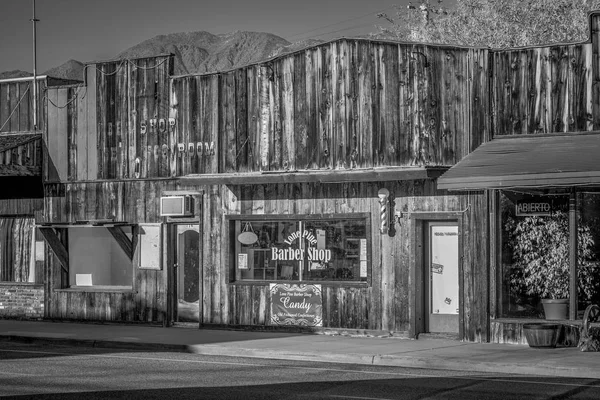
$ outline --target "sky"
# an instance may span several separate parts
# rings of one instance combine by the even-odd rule
[[[171,0],[167,1],[145,0],[36,0],[37,38],[37,73],[40,74],[71,59],[83,62],[110,59],[127,48],[158,35],[178,32],[207,31],[216,35],[239,30],[273,33],[292,42],[308,38],[328,39],[341,36],[350,37],[377,31],[376,26],[385,22],[375,16],[381,11],[394,15],[394,4],[405,10],[408,0]],[[33,37],[32,18],[33,0],[0,0],[2,7],[0,14],[0,71],[18,70],[33,72]]]

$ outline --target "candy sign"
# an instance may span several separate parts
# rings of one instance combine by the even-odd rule
[[[271,312],[271,325],[278,325],[318,326],[322,326],[322,306],[321,285],[299,284],[280,284],[270,283]]]

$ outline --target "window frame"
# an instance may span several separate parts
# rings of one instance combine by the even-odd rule
[[[129,268],[131,268],[131,283],[128,285],[94,285],[89,286],[73,285],[67,284],[69,286],[59,289],[63,291],[82,292],[133,292],[135,286],[136,276],[136,272],[138,268],[139,258],[136,253],[139,252],[139,249],[134,249],[134,254],[133,259],[129,260]],[[68,230],[67,236],[71,235],[71,229],[75,228],[92,229],[104,228],[108,233],[108,226],[98,225],[100,226],[90,226],[86,225],[78,226],[69,225],[64,227]],[[137,229],[135,229],[136,224],[125,224],[120,227],[129,227],[131,230],[132,239],[136,235],[139,239],[139,233]],[[70,282],[72,272],[71,265],[69,265],[68,280]],[[68,241],[67,248],[68,253],[71,254],[70,241]],[[109,232],[108,236],[111,241],[116,241]],[[117,243],[117,247],[121,252],[122,250]],[[69,264],[71,263],[71,257],[69,257]],[[133,241],[137,243],[137,238]]]
[[[372,286],[372,251],[373,241],[371,215],[370,213],[330,213],[326,214],[286,214],[282,215],[262,214],[252,214],[248,215],[238,214],[225,215],[225,233],[224,237],[228,238],[226,245],[225,260],[227,277],[226,278],[229,285],[249,286],[256,285],[263,286],[272,282],[283,283],[312,284],[320,284],[332,287],[368,287]],[[242,221],[268,221],[266,222],[292,221],[300,222],[316,220],[320,221],[333,220],[361,220],[365,222],[366,237],[367,243],[367,275],[366,280],[347,281],[317,280],[288,281],[284,280],[236,280],[235,266],[236,254],[236,233],[235,222]]]

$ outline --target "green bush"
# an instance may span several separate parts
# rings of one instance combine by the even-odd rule
[[[506,221],[505,228],[509,238],[508,245],[512,249],[513,267],[510,276],[511,292],[516,293],[524,293],[542,298],[560,299],[569,297],[569,279],[570,275],[569,256],[569,227],[568,214],[562,210],[549,217],[540,217],[536,216],[515,218],[510,216]],[[587,301],[593,298],[597,291],[598,277],[598,262],[594,256],[594,241],[589,226],[580,222],[578,226],[578,289],[582,300]]]

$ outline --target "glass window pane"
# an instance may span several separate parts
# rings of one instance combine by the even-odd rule
[[[236,222],[235,263],[237,280],[300,281],[358,281],[367,279],[367,238],[366,219],[340,219],[249,221],[243,220]]]
[[[133,266],[132,262],[108,230],[104,228],[81,227],[83,228],[69,228],[68,234],[69,250],[69,286],[120,286],[131,287],[133,280]],[[122,227],[127,236],[131,238],[131,227]]]
[[[501,258],[502,289],[499,295],[500,315],[504,317],[515,317],[544,318],[544,312],[539,300],[548,298],[552,299],[569,298],[570,285],[569,216],[568,195],[534,196],[507,191],[501,194],[502,260]],[[594,194],[579,194],[578,243],[578,308],[580,312],[592,301],[598,301],[598,268],[600,251],[597,244],[600,233],[599,215],[600,216],[599,200]]]

